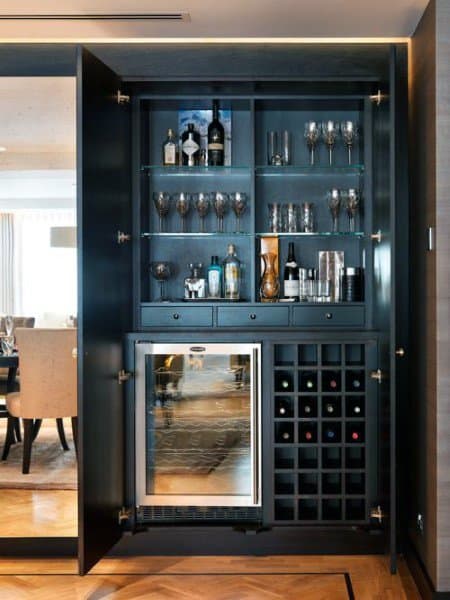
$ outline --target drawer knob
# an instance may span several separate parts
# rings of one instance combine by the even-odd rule
[[[326,319],[330,320],[331,318],[332,320],[332,315],[333,317],[332,313],[328,312],[326,313],[325,314]]]
[[[177,320],[181,317],[180,316],[178,313],[174,313],[173,315],[173,319],[176,320]]]
[[[250,318],[251,320],[255,320],[256,318],[256,314],[254,313],[250,313]]]

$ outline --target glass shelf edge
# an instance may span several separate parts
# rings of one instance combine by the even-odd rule
[[[314,233],[296,232],[291,233],[285,232],[279,232],[275,233],[271,232],[258,232],[254,234],[258,237],[337,237],[360,238],[365,238],[365,232],[312,232]]]
[[[209,238],[216,237],[220,238],[231,237],[251,237],[254,235],[252,233],[244,232],[239,233],[237,232],[207,232],[203,233],[189,232],[183,233],[179,232],[167,233],[154,232],[154,233],[145,232],[141,234],[141,239],[148,239],[153,237],[180,238]]]

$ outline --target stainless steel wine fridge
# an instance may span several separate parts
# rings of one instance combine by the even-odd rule
[[[153,343],[136,343],[136,494],[138,507],[153,507],[152,515],[157,515],[155,508],[174,507],[174,513],[190,506],[193,516],[206,515],[209,508],[226,507],[261,507],[261,501],[260,344],[219,344]]]

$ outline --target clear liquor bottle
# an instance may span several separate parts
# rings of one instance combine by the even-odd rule
[[[223,290],[225,299],[234,300],[240,300],[240,289],[241,265],[235,253],[235,248],[234,244],[228,244],[228,253],[223,262]]]

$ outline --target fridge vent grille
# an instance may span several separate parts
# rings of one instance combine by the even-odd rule
[[[253,522],[262,520],[262,512],[261,508],[255,507],[209,507],[187,506],[140,506],[137,513],[138,521],[142,522],[157,521],[168,521],[172,522],[177,521],[226,521]]]

